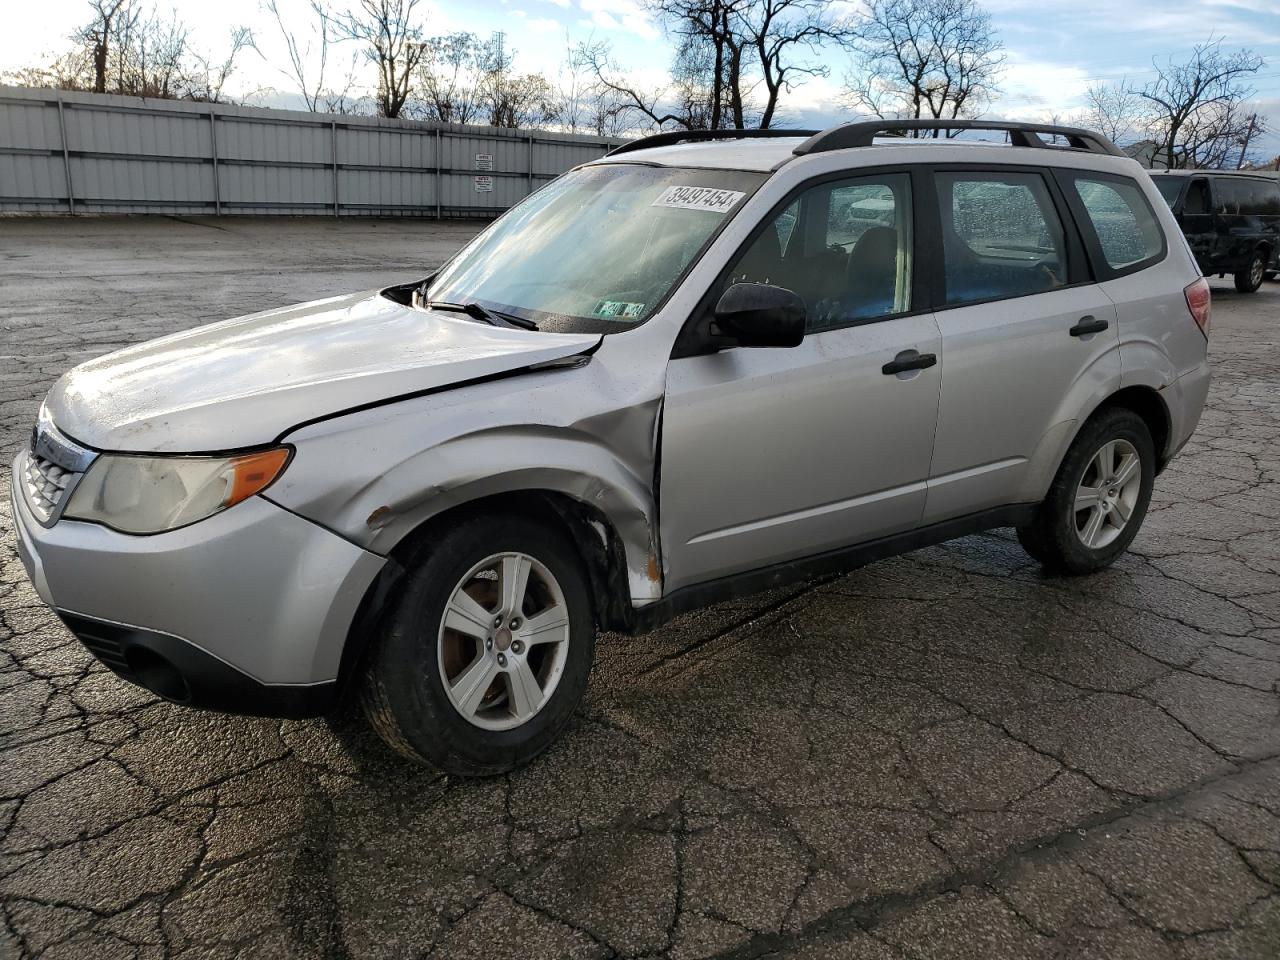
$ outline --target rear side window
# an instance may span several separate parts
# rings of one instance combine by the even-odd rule
[[[1074,188],[1093,228],[1103,259],[1112,270],[1123,271],[1159,258],[1164,248],[1163,234],[1145,195],[1136,183],[1125,178],[1098,178],[1076,175],[1073,179]]]
[[[946,304],[952,305],[1033,294],[1060,288],[1067,283],[1066,244],[1064,230],[1045,181],[1039,173],[991,172],[937,172],[936,177],[942,221]]]
[[[1262,216],[1280,214],[1280,183],[1271,183],[1261,178],[1251,177],[1223,177],[1214,180],[1214,190],[1218,203],[1218,213],[1229,215]]]
[[[1268,182],[1260,178],[1243,178],[1236,184],[1241,195],[1240,210],[1242,214],[1253,216],[1264,216],[1280,214],[1280,182]]]
[[[1232,216],[1250,212],[1249,207],[1251,198],[1248,184],[1242,181],[1225,178],[1214,179],[1214,193],[1217,203],[1217,214]]]

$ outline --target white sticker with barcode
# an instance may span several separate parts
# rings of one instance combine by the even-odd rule
[[[741,192],[707,187],[681,186],[670,186],[651,205],[656,206],[724,213],[733,207],[745,194]]]

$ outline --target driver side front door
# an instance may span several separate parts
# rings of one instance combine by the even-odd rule
[[[738,255],[722,286],[741,280],[772,283],[798,292],[807,305],[807,335],[799,346],[788,348],[736,348],[673,358],[669,365],[660,462],[661,530],[667,591],[907,530],[921,523],[941,384],[940,333],[932,314],[912,312],[914,261],[911,177],[895,173],[825,183],[809,188],[768,222]],[[906,360],[906,370],[884,367]]]

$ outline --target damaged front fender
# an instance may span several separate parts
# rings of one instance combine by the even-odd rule
[[[583,515],[602,518],[621,547],[628,604],[643,605],[661,599],[662,583],[654,482],[662,377],[647,382],[636,372],[621,376],[594,358],[584,365],[535,371],[388,404],[303,427],[286,438],[297,450],[289,469],[269,494],[277,503],[331,529],[368,550],[387,556],[418,528],[448,511],[487,498],[500,510],[504,495],[538,492],[561,495],[587,508]]]

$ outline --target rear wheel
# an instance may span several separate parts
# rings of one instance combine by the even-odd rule
[[[1234,283],[1237,291],[1245,293],[1256,292],[1260,287],[1266,273],[1267,258],[1264,251],[1256,250],[1244,268],[1234,274]]]
[[[505,772],[533,758],[558,737],[584,694],[593,656],[595,626],[585,575],[574,547],[558,530],[519,516],[488,516],[469,519],[441,535],[410,572],[372,654],[362,690],[362,706],[374,729],[397,751],[457,775],[489,775]]]
[[[1019,540],[1030,555],[1050,571],[1071,574],[1093,573],[1110,565],[1130,544],[1146,515],[1154,480],[1155,452],[1149,429],[1139,415],[1124,408],[1111,408],[1091,417],[1069,449],[1048,494],[1031,524],[1017,529]]]

